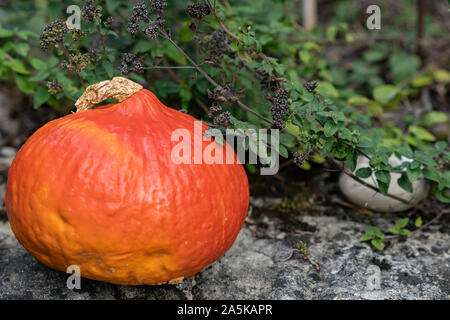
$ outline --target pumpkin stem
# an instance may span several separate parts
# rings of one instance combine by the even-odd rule
[[[88,87],[80,98],[76,101],[75,105],[77,109],[77,112],[88,109],[103,101],[111,98],[115,99],[119,102],[121,102],[132,96],[135,93],[144,88],[141,85],[130,80],[122,77],[115,77],[111,80],[106,80],[92,85]]]

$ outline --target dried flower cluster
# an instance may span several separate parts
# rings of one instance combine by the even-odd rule
[[[47,50],[58,46],[58,42],[59,43],[63,42],[66,34],[67,34],[68,30],[67,26],[64,20],[59,19],[45,26],[42,33],[40,37],[40,46],[43,50]]]
[[[158,37],[159,33],[159,27],[157,22],[153,21],[151,21],[146,28],[143,29],[142,32],[151,39],[155,39]]]
[[[79,29],[71,29],[72,40],[74,41],[78,41],[81,38],[86,36],[86,33]]]
[[[93,62],[94,57],[92,56],[92,52],[85,53],[81,53],[80,52],[76,53],[70,53],[69,56],[69,60],[67,61],[63,61],[61,64],[62,69],[65,70],[70,70],[76,72],[80,72],[84,70],[89,64]]]
[[[276,129],[284,129],[286,125],[284,118],[286,114],[289,110],[289,104],[287,100],[288,96],[288,91],[283,88],[278,88],[275,92],[271,108],[270,110],[272,115],[272,118],[274,122],[273,127]]]
[[[82,13],[82,17],[86,19],[87,21],[92,22],[101,18],[101,7],[96,6],[96,1],[94,0],[85,0],[86,4],[83,7],[81,11]]]
[[[306,83],[305,86],[306,90],[311,93],[313,93],[317,87],[318,85],[317,81],[311,81],[313,82]]]
[[[231,123],[231,116],[230,112],[226,111],[227,112],[224,112],[215,117],[213,121],[215,125],[224,127],[228,127]]]
[[[208,39],[202,43],[203,50],[209,55],[209,59],[218,62],[222,59],[224,55],[226,55],[232,58],[236,57],[236,52],[231,49],[230,45],[231,41],[224,30],[220,29],[214,31]]]
[[[127,75],[132,72],[143,73],[144,71],[144,64],[143,62],[144,58],[140,53],[134,54],[128,53],[123,54],[123,59],[119,68],[119,70],[123,75]]]
[[[151,13],[161,16],[164,10],[167,6],[167,1],[165,0],[151,0]]]
[[[208,5],[204,2],[199,2],[199,3],[188,5],[188,14],[189,14],[191,18],[200,20],[207,16],[211,13],[211,11]]]
[[[112,27],[112,26],[114,22],[114,21],[113,17],[109,16],[111,17],[108,17],[106,21],[104,23],[105,27]]]
[[[95,50],[90,48],[89,50],[88,48],[88,52],[90,59],[90,63],[92,64],[96,64],[96,63],[101,61],[101,58]]]
[[[48,88],[48,92],[53,95],[55,95],[62,91],[62,87],[60,83],[55,79],[56,80],[48,81],[46,84]]]
[[[301,153],[297,152],[293,154],[293,162],[299,166],[302,166],[307,159],[308,159],[309,155],[309,153]]]
[[[257,69],[256,72],[256,77],[259,81],[261,84],[263,90],[269,91],[273,91],[279,88],[282,79],[270,74],[267,72]]]
[[[133,10],[128,22],[126,30],[131,34],[134,36],[135,35],[140,31],[140,27],[139,23],[142,22],[146,22],[146,23],[150,21],[149,13],[146,6],[145,2],[141,2],[143,3],[136,4],[133,8]]]
[[[208,114],[210,118],[214,118],[222,111],[222,107],[216,102],[214,102],[210,108],[209,110],[209,114]]]
[[[139,32],[142,32],[151,39],[156,39],[158,36],[165,23],[161,15],[164,9],[167,4],[165,1],[152,1],[152,6],[150,12],[156,14],[157,16],[155,20],[151,20],[149,11],[145,2],[140,3],[134,6],[133,10],[128,22],[126,30],[134,36]],[[148,24],[141,28],[140,23],[143,22]]]

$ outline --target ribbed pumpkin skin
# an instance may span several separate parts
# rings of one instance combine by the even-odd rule
[[[19,151],[8,173],[6,207],[12,230],[22,245],[41,262],[54,269],[65,271],[69,265],[79,265],[83,277],[119,284],[133,285],[162,283],[180,277],[191,276],[222,256],[231,246],[244,222],[249,202],[249,190],[246,172],[236,159],[236,164],[174,164],[171,159],[171,150],[176,143],[170,140],[173,129],[186,128],[194,138],[194,118],[163,105],[150,91],[143,89],[123,102],[72,114],[48,123],[34,133]],[[210,143],[204,141],[203,149]],[[232,148],[225,143],[224,148]]]

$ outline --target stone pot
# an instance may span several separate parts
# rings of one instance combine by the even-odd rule
[[[376,211],[387,212],[392,212],[403,211],[413,207],[411,204],[406,204],[382,194],[361,184],[345,174],[341,173],[339,183],[341,191],[349,201],[361,207]],[[408,201],[419,202],[423,200],[427,195],[429,187],[425,179],[420,179],[416,180],[412,183],[413,187],[413,193],[407,192],[398,185],[397,180],[401,177],[401,173],[391,173],[391,182],[387,193],[403,198]],[[400,160],[393,154],[389,159],[391,166],[398,166],[403,162],[412,160],[404,157]],[[363,156],[358,157],[356,170],[360,168],[369,167],[369,159]],[[371,185],[378,187],[374,172],[371,176],[362,180]]]

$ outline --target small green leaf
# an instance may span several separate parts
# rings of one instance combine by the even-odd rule
[[[393,228],[389,228],[389,231],[393,234],[399,234],[399,229],[394,227]]]
[[[393,53],[389,60],[391,70],[393,75],[394,81],[396,84],[414,75],[418,70],[420,66],[420,59],[416,55],[400,53]]]
[[[449,117],[447,113],[439,111],[431,111],[424,115],[420,122],[423,125],[427,127],[434,125],[434,124],[443,123],[447,122],[449,119]]]
[[[271,75],[273,71],[273,68],[271,64],[269,64],[265,61],[263,61],[262,66],[263,70],[269,74]]]
[[[389,184],[391,179],[390,172],[385,170],[377,170],[375,173],[376,179],[384,183]]]
[[[15,81],[17,85],[21,91],[27,94],[33,94],[34,92],[35,86],[35,82],[31,81],[32,80],[28,77],[17,74],[15,76]]]
[[[334,135],[338,129],[338,126],[333,123],[333,121],[327,121],[324,126],[324,133],[326,137],[330,137]]]
[[[47,62],[47,67],[50,68],[54,67],[59,61],[58,60],[56,57],[51,57]]]
[[[412,80],[412,85],[415,87],[421,87],[425,86],[430,85],[433,81],[432,77],[428,75],[419,75]]]
[[[372,169],[369,167],[364,167],[366,168],[361,168],[356,171],[355,174],[356,176],[360,178],[365,179],[371,176],[372,174]]]
[[[17,73],[22,74],[30,74],[30,72],[23,62],[17,59],[14,59],[10,61],[5,61],[4,64],[5,66],[9,66],[11,69]]]
[[[102,65],[107,74],[109,78],[112,78],[114,74],[114,69],[113,65],[110,61],[105,59],[104,61],[103,59]]]
[[[334,42],[336,35],[338,31],[338,29],[336,25],[330,25],[326,30],[326,35],[328,40]]]
[[[416,150],[414,153],[414,158],[419,162],[428,166],[429,166],[433,167],[437,165],[436,161],[433,158],[433,154],[428,153],[430,152],[425,152],[420,150]],[[426,171],[427,168],[426,167],[424,171]],[[436,171],[433,172],[436,173]]]
[[[371,240],[372,238],[372,236],[370,235],[366,235],[360,238],[360,240],[361,242]]]
[[[37,109],[51,97],[50,93],[48,92],[48,88],[45,86],[40,85],[37,89],[34,96],[34,109]]]
[[[378,232],[380,232],[379,228],[374,226],[370,226],[368,227],[367,227],[365,231],[366,235],[370,235],[370,236],[374,235]]]
[[[386,195],[388,192],[389,184],[387,183],[385,183],[377,179],[378,187],[378,188],[383,195]]]
[[[416,218],[414,223],[415,227],[419,228],[420,226],[421,228],[422,223],[422,219],[420,216]]]
[[[440,180],[440,176],[439,172],[431,168],[428,167],[424,169],[423,172],[425,178],[430,180],[432,181],[439,182]]]
[[[339,134],[340,138],[341,138],[345,140],[352,141],[353,136],[351,131],[348,128],[344,127],[340,129]]]
[[[400,235],[406,236],[412,233],[411,232],[411,231],[407,229],[403,229],[400,231]]]
[[[376,87],[373,92],[373,95],[375,100],[383,105],[386,105],[392,102],[396,97],[399,92],[398,88],[392,85],[381,85],[383,86]]]
[[[437,69],[439,70],[434,71],[433,76],[434,79],[438,82],[450,82],[450,74],[447,70],[441,69]]]
[[[409,222],[409,218],[406,218],[399,220],[395,223],[395,227],[399,229],[404,228]]]
[[[371,240],[371,244],[376,248],[381,251],[384,249],[384,244],[383,244],[381,239],[378,238],[376,239]]]
[[[409,180],[409,181],[413,181],[417,180],[420,176],[421,175],[421,171],[420,167],[413,169],[412,170],[410,163],[407,167],[407,171],[406,173]]]
[[[346,163],[346,164],[352,172],[355,171],[357,165],[358,153],[356,152],[354,152],[347,158]]]
[[[411,193],[413,192],[413,186],[408,177],[406,173],[402,173],[401,177],[397,180],[398,185],[403,189],[408,192]]]
[[[301,164],[300,169],[307,171],[311,170],[311,165],[308,161],[304,161],[302,165]]]
[[[250,173],[252,174],[256,174],[257,172],[258,171],[256,166],[252,164],[248,163],[245,166]]]
[[[109,12],[115,12],[117,8],[121,5],[121,3],[120,1],[112,0],[106,0],[106,7]]]
[[[297,143],[295,138],[290,135],[282,133],[279,138],[280,143],[289,148],[291,148],[295,147]]]
[[[384,233],[383,233],[377,228],[376,232],[375,230],[375,235],[377,238],[384,239],[385,235]]]
[[[298,55],[301,62],[302,62],[307,65],[309,64],[312,56],[311,55],[308,51],[304,50],[300,50]]]
[[[174,47],[170,45],[168,45],[164,48],[164,52],[170,59],[179,64],[182,65],[186,64],[186,58]]]
[[[441,152],[443,152],[447,146],[448,145],[447,142],[443,141],[439,141],[435,143],[435,149]]]
[[[51,72],[47,70],[43,69],[45,70],[40,71],[38,74],[31,78],[31,80],[36,81],[36,82],[46,80],[51,74]]]
[[[286,70],[286,66],[282,64],[277,64],[275,68],[275,71],[280,75],[284,74]]]
[[[30,30],[21,30],[17,32],[17,36],[21,39],[26,40],[31,37],[32,38],[39,38],[39,35],[36,33]]]
[[[326,96],[330,98],[337,98],[339,97],[339,93],[333,85],[329,82],[318,82],[318,85],[317,90],[321,95]]]
[[[27,43],[13,43],[12,46],[15,51],[20,55],[24,57],[27,56],[28,53],[31,48],[30,47]]]
[[[288,150],[282,145],[279,145],[279,153],[282,157],[286,158],[290,157],[289,156]]]
[[[5,29],[1,27],[1,24],[0,26],[0,38],[5,38],[14,36],[14,32],[13,32],[10,30]]]
[[[443,203],[449,204],[450,202],[450,189],[446,189],[440,190],[437,188],[436,187],[434,194],[437,200]]]
[[[384,50],[380,50],[372,49],[374,50],[369,50],[364,52],[363,56],[366,61],[371,63],[379,61],[386,57],[386,51]]]
[[[179,94],[181,98],[183,108],[188,109],[190,101],[191,101],[192,97],[192,95],[190,87],[186,86],[182,86],[180,91]]]
[[[119,38],[119,36],[115,31],[111,30],[106,30],[106,35],[110,35],[116,38]]]
[[[30,64],[34,67],[33,68],[39,71],[46,70],[47,68],[47,63],[44,61],[36,58],[32,58],[30,59],[29,60]]]
[[[424,141],[435,141],[436,139],[434,135],[433,135],[428,131],[424,128],[419,126],[411,125],[410,125],[408,129],[410,133],[411,133],[417,138]]]

